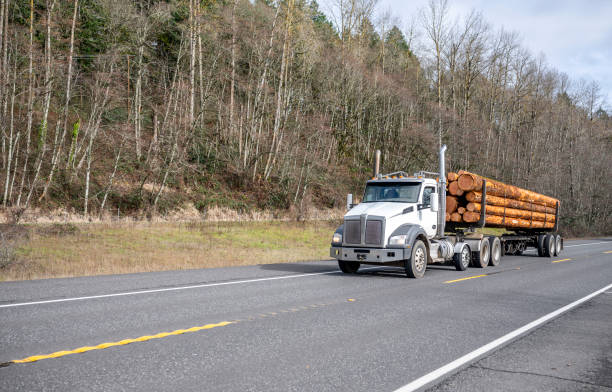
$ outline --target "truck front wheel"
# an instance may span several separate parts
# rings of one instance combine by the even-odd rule
[[[353,274],[357,272],[360,267],[360,263],[358,262],[352,261],[348,261],[338,260],[339,268],[340,268],[342,272],[349,274]]]
[[[407,276],[411,278],[422,278],[425,273],[427,262],[427,249],[424,243],[420,240],[416,240],[413,246],[412,251],[411,258],[404,261],[405,265],[405,271]]]

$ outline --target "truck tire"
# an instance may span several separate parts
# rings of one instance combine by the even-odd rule
[[[471,260],[471,256],[472,254],[468,245],[464,245],[460,252],[454,254],[453,259],[456,270],[461,271],[465,271],[470,264]]]
[[[338,260],[339,267],[343,273],[352,274],[356,273],[360,267],[360,263],[355,261],[348,261]]]
[[[490,256],[489,265],[494,266],[496,266],[500,264],[502,253],[501,246],[501,242],[499,238],[497,237],[488,237],[488,238],[490,245]]]
[[[545,234],[544,245],[544,256],[547,257],[553,257],[555,252],[555,237],[551,234],[547,234],[546,236]]]
[[[546,234],[539,234],[537,238],[537,246],[538,256],[540,257],[544,257],[545,255],[545,247],[544,243],[547,236]]]
[[[489,264],[490,254],[490,246],[489,242],[486,238],[481,241],[481,248],[479,252],[472,252],[472,266],[478,268],[485,268]]]
[[[410,278],[422,278],[425,273],[427,262],[427,249],[424,243],[420,240],[416,240],[413,245],[412,249],[412,253],[410,259],[404,261],[405,267],[405,271],[406,275]]]
[[[563,242],[562,238],[558,233],[555,237],[555,256],[559,256],[560,255],[562,250],[563,250]]]

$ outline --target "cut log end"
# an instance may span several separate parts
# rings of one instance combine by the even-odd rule
[[[450,183],[448,189],[449,189],[449,193],[454,196],[462,196],[464,193],[464,191],[459,188],[457,181],[454,181]]]
[[[467,192],[475,190],[479,188],[478,183],[478,178],[472,174],[470,173],[465,173],[464,171],[464,173],[460,175],[457,181],[458,185],[459,188],[464,191]]]
[[[462,222],[462,215],[457,212],[455,212],[451,214],[450,220],[457,223]]]

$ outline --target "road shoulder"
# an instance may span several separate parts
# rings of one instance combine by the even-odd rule
[[[432,388],[428,391],[489,391],[493,390],[516,391],[557,391],[612,391],[612,335],[609,330],[612,323],[612,288],[586,303],[547,324],[519,340],[484,358]]]

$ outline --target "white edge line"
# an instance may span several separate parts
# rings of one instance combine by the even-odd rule
[[[573,245],[564,245],[564,248],[571,247],[584,246],[589,245],[593,245],[607,243],[612,243],[609,241],[601,241],[603,242],[589,243]]]
[[[564,245],[564,248],[582,246],[593,245],[606,243],[610,243],[610,241],[601,241],[603,242],[589,243],[580,244],[572,245]],[[536,252],[536,250],[534,249],[529,249],[525,251],[525,253],[534,252]]]
[[[525,333],[574,308],[611,288],[612,284],[609,285],[590,294],[563,307],[523,326],[471,352],[431,372],[415,380],[396,390],[395,392],[412,392],[454,371],[484,355]]]
[[[601,241],[603,242],[588,243],[572,245],[564,245],[564,248],[573,247],[583,246],[601,244],[606,243],[610,243],[610,241]],[[534,252],[537,250],[531,249],[529,249],[524,252]]]
[[[43,304],[57,303],[93,299],[106,298],[124,296],[163,292],[184,290],[210,287],[232,285],[267,281],[291,279],[321,275],[337,274],[341,271],[328,271],[330,272],[311,273],[305,274],[281,276],[262,278],[242,280],[226,282],[212,283],[157,289],[144,290],[88,296],[65,298],[50,300],[4,304],[0,305],[0,308],[7,308]],[[379,267],[367,267],[360,270],[367,270],[381,268]]]

